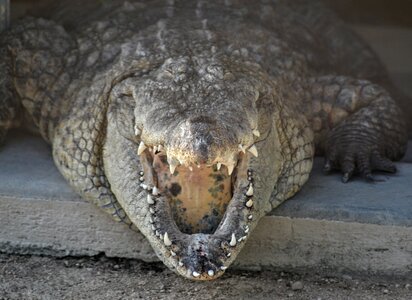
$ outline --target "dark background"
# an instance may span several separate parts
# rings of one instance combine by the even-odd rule
[[[336,12],[344,19],[351,23],[378,25],[396,26],[407,27],[412,27],[412,0],[322,0],[335,9]],[[11,0],[12,10],[12,18],[18,17],[26,13],[29,9],[40,5],[41,4],[50,3],[59,0]]]

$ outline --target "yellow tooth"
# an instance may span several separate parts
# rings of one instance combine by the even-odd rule
[[[201,274],[195,271],[192,272],[193,277],[199,277],[200,275]]]
[[[241,144],[239,144],[238,148],[240,149],[238,150],[244,153],[245,153],[245,147]]]
[[[168,157],[168,161],[170,172],[173,175],[177,166],[179,165],[179,161],[176,159],[172,157]]]
[[[138,155],[141,155],[143,152],[147,147],[144,143],[145,142],[141,141],[138,148],[138,152],[137,150]]]
[[[155,186],[154,185],[152,192],[153,195],[156,196],[159,194],[159,191],[157,187]]]
[[[148,194],[147,197],[147,202],[149,205],[153,205],[155,202],[152,197]]]
[[[171,175],[172,173],[173,175],[177,166],[177,164],[171,163],[169,165]]]
[[[252,184],[250,184],[248,189],[246,193],[246,196],[253,196],[254,191],[253,188]]]
[[[254,200],[250,199],[246,202],[246,207],[251,208],[253,205],[253,201]]]
[[[136,136],[140,135],[141,131],[140,130],[137,126],[138,125],[135,125],[134,130],[134,132]]]
[[[168,235],[168,234],[166,231],[163,238],[165,246],[171,246],[172,244],[172,243],[169,238]]]
[[[231,165],[227,165],[228,170],[228,174],[231,175],[233,172],[234,168],[234,164],[229,164]]]
[[[229,244],[231,244],[229,245],[233,247],[236,246],[237,240],[236,242],[236,237],[234,233],[232,233],[231,239]]]
[[[217,165],[217,170],[220,170],[221,169],[222,163],[218,162]]]
[[[255,145],[252,145],[248,150],[250,153],[256,157],[258,157],[258,153],[257,149]]]
[[[256,129],[252,131],[253,133],[256,137],[260,137],[260,132]]]

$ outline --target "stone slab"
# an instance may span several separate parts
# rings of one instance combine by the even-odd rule
[[[313,174],[309,181],[296,196],[286,202],[272,212],[272,216],[281,216],[295,218],[305,218],[374,224],[404,226],[412,227],[412,164],[408,163],[397,163],[398,172],[393,175],[389,175],[382,173],[374,175],[377,182],[373,183],[367,183],[363,179],[358,177],[346,184],[341,183],[340,173],[336,173],[329,175],[322,174],[322,167],[323,163],[322,159],[316,159]]]
[[[347,184],[341,183],[337,175],[324,176],[320,171],[322,160],[318,158],[310,181],[296,197],[286,202],[271,214],[263,219],[242,252],[235,264],[237,268],[259,269],[263,267],[289,268],[293,269],[319,267],[344,271],[395,274],[399,275],[412,273],[412,198],[410,184],[412,180],[412,164],[404,162],[398,164],[399,174],[385,178],[384,182],[368,184],[359,179]],[[158,260],[142,235],[114,222],[100,210],[81,199],[73,192],[56,169],[51,158],[49,146],[38,137],[14,131],[0,153],[0,251],[11,253],[53,255],[57,256],[76,255],[97,255],[103,253],[108,256],[134,258],[150,261]],[[412,158],[410,151],[407,160]]]

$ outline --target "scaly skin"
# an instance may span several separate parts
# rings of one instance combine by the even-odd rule
[[[218,278],[234,260],[261,217],[295,194],[308,179],[315,150],[326,155],[326,169],[341,169],[345,183],[356,171],[371,179],[374,168],[391,172],[396,170],[392,162],[402,156],[406,147],[406,134],[400,111],[388,93],[374,82],[383,82],[387,77],[375,55],[329,11],[314,1],[272,1],[275,3],[242,1],[159,1],[150,2],[114,1],[95,6],[92,12],[76,11],[76,0],[59,6],[66,15],[80,17],[74,20],[66,19],[58,11],[55,18],[67,24],[68,31],[54,22],[41,19],[26,19],[1,37],[0,138],[4,137],[16,118],[24,114],[27,122],[33,122],[41,134],[52,146],[55,163],[68,182],[85,198],[111,214],[113,218],[141,231],[146,237],[161,260],[175,272],[191,279],[206,280]],[[221,222],[211,229],[194,230],[186,219],[178,222],[174,220],[167,183],[173,177],[163,168],[169,168],[175,179],[197,165],[207,174],[231,176],[231,197],[225,210],[217,212]],[[152,169],[153,157],[163,158],[157,167]],[[165,177],[161,181],[155,171],[161,169]],[[205,215],[204,221],[209,225],[216,221]],[[202,179],[200,170],[192,173]]]

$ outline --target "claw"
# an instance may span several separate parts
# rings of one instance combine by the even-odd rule
[[[332,169],[332,168],[331,164],[329,160],[327,160],[324,165],[323,170],[325,173],[329,173]]]
[[[380,154],[380,153],[376,151],[372,153],[371,160],[371,164],[373,168],[374,169],[386,172],[392,173],[396,173],[397,169],[394,163],[389,159]]]
[[[349,173],[345,173],[342,178],[342,182],[345,183],[347,183],[349,180],[351,176]]]

